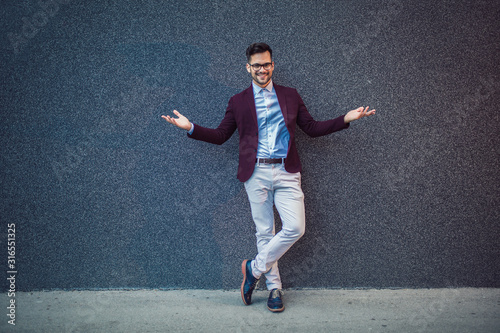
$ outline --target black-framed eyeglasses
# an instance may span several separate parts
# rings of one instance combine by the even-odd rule
[[[256,64],[248,64],[254,69],[252,70],[257,71],[261,69],[262,67],[264,70],[268,70],[271,69],[272,65],[272,63],[268,63],[262,64],[254,63]]]

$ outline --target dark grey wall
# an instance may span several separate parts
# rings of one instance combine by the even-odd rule
[[[299,132],[298,145],[303,163],[303,187],[306,197],[307,234],[280,260],[284,287],[440,287],[451,286],[500,287],[500,173],[500,109],[500,7],[498,1],[132,1],[22,0],[2,3],[0,26],[1,53],[0,124],[1,215],[0,246],[7,265],[7,224],[15,222],[17,290],[68,288],[239,288],[241,260],[255,255],[254,229],[244,188],[236,179],[238,135],[220,147],[188,139],[185,134],[159,118],[176,108],[198,124],[216,127],[223,116],[228,98],[251,84],[245,65],[244,49],[254,41],[265,41],[274,48],[275,83],[296,87],[316,120],[330,119],[362,104],[377,108],[377,116],[354,123],[348,130],[314,140]]]

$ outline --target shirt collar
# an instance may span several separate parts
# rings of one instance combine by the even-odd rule
[[[268,85],[264,88],[259,87],[253,80],[252,83],[253,88],[254,96],[258,94],[262,89],[265,89],[272,93],[273,89],[273,84],[272,79],[271,79]]]

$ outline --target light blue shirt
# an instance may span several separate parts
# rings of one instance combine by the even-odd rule
[[[252,82],[257,115],[259,139],[258,139],[257,158],[286,158],[290,136],[285,124],[284,120],[272,80],[264,89]]]

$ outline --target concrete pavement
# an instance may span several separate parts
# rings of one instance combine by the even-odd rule
[[[465,288],[457,289],[348,290],[286,290],[284,297],[286,309],[283,313],[271,313],[266,307],[268,292],[259,289],[254,293],[252,306],[243,306],[238,290],[225,291],[219,290],[128,290],[17,292],[14,298],[2,293],[1,300],[4,314],[0,323],[0,332],[220,332],[418,332],[500,332],[500,289],[480,289]],[[15,300],[15,326],[8,323],[11,310],[7,309],[11,300]]]

